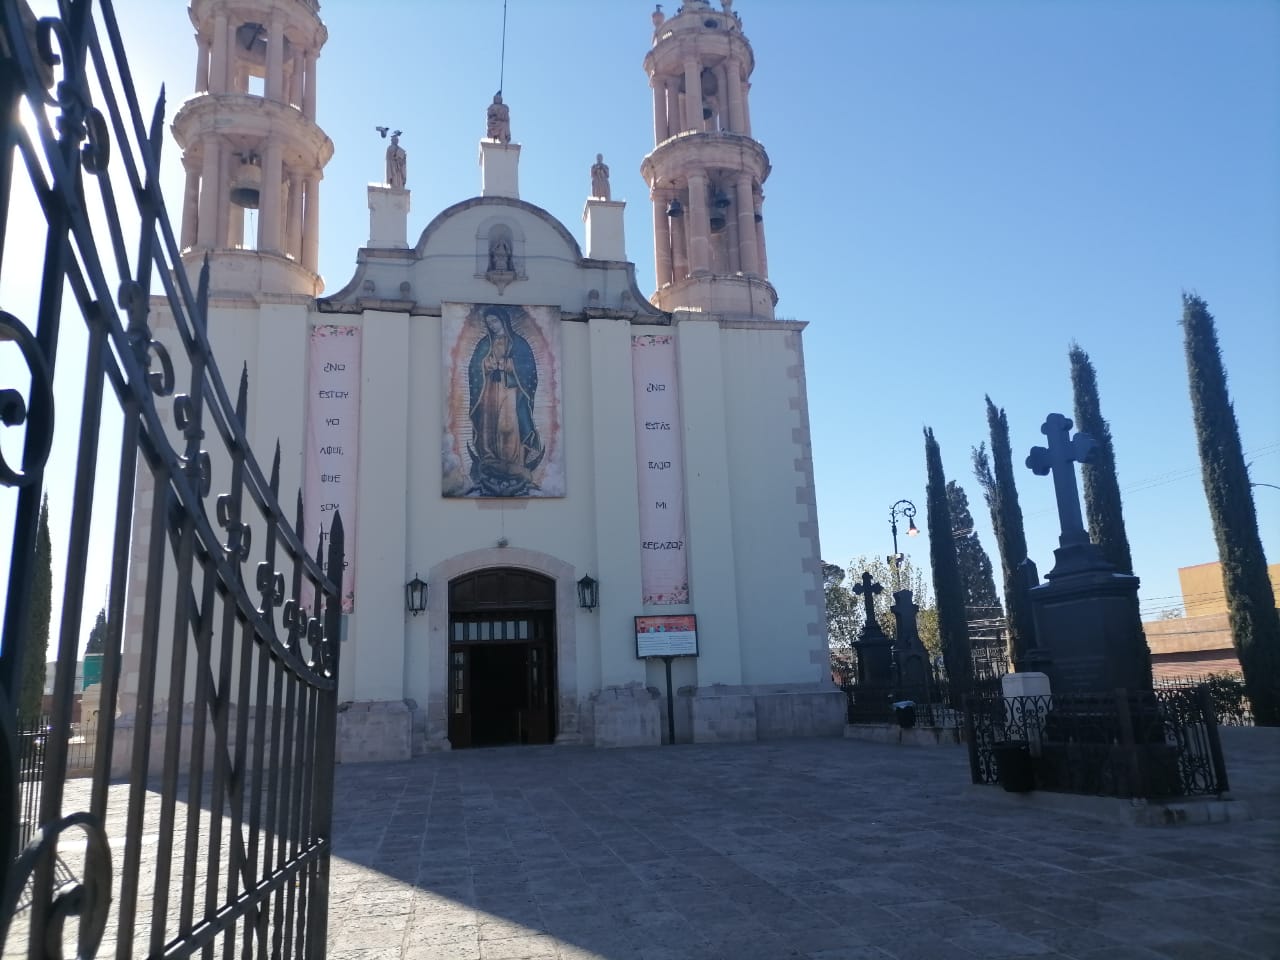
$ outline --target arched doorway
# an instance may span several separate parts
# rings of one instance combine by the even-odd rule
[[[481,569],[449,582],[449,635],[448,736],[453,747],[552,743],[556,731],[555,581],[532,571],[513,568]]]

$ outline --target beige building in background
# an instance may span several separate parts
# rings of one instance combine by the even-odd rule
[[[1151,654],[1154,674],[1158,677],[1172,678],[1217,673],[1240,673],[1241,667],[1233,646],[1220,562],[1211,562],[1178,569],[1185,614],[1181,617],[1144,622],[1143,626]],[[1267,567],[1274,594],[1280,598],[1280,563]]]

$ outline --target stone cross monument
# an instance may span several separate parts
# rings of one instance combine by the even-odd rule
[[[1090,540],[1083,522],[1074,464],[1088,462],[1097,444],[1087,434],[1070,435],[1072,420],[1058,413],[1050,414],[1040,429],[1048,439],[1047,447],[1033,447],[1025,463],[1036,475],[1053,475],[1061,532],[1053,569],[1046,576],[1047,583],[1030,588],[1037,649],[1032,651],[1051,681],[1053,693],[1097,693],[1123,688],[1133,690],[1150,687],[1150,668],[1140,653],[1140,620],[1137,604],[1138,577],[1117,573]],[[1019,664],[1020,670],[1031,664]]]
[[[1097,448],[1096,441],[1087,434],[1077,433],[1074,438],[1069,437],[1073,422],[1062,414],[1051,413],[1040,430],[1048,439],[1048,447],[1033,447],[1025,463],[1036,475],[1043,476],[1052,473],[1061,528],[1060,547],[1067,548],[1090,544],[1090,540],[1083,523],[1075,474],[1074,463],[1090,463]]]
[[[870,573],[864,571],[860,583],[854,585],[853,592],[863,598],[865,609],[865,621],[858,638],[853,644],[857,651],[857,666],[858,684],[888,687],[893,683],[892,666],[892,642],[884,633],[877,620],[874,609],[874,597],[884,591],[882,585],[874,582]]]

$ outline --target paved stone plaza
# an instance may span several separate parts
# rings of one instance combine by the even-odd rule
[[[339,768],[330,932],[332,960],[477,960],[557,957],[563,960],[774,960],[878,960],[924,958],[1280,958],[1280,742],[1273,730],[1226,731],[1233,789],[1256,813],[1252,821],[1166,828],[1133,827],[1016,805],[1002,790],[970,788],[964,748],[900,747],[841,740],[614,750],[552,747],[462,751],[399,764],[347,766]]]

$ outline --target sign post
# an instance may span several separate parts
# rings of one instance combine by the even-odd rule
[[[668,744],[675,745],[674,700],[672,673],[672,661],[678,657],[698,657],[696,615],[635,616],[636,654],[638,659],[658,658],[664,662],[666,685]]]

